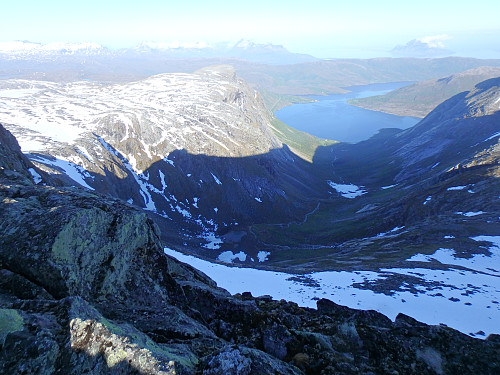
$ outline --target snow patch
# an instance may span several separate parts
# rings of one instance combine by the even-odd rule
[[[210,172],[215,181],[218,185],[222,185],[222,183],[214,174]]]
[[[430,255],[416,254],[407,261],[419,261],[428,262],[432,260],[436,260],[443,264],[456,265],[466,268],[498,276],[500,276],[500,236],[477,236],[470,238],[476,241],[484,241],[489,242],[493,245],[488,249],[491,255],[479,254],[475,254],[467,258],[456,256],[456,252],[452,249],[438,249],[434,254]],[[456,238],[453,236],[446,236],[443,238]]]
[[[166,157],[164,157],[163,160],[168,163],[172,166],[175,167],[174,161],[173,161],[169,159],[168,160],[168,156]]]
[[[210,232],[208,231],[203,234],[201,238],[205,240],[207,243],[203,245],[201,245],[205,248],[215,250],[220,248],[220,245],[224,242],[220,238],[216,236],[214,232]]]
[[[390,235],[401,230],[402,229],[406,227],[404,226],[399,226],[401,227],[396,227],[386,232],[380,233],[375,236],[378,237],[386,237],[384,236]]]
[[[78,184],[90,190],[95,190],[87,184],[84,178],[91,178],[91,175],[84,168],[80,166],[65,160],[59,159],[51,160],[37,155],[32,158],[41,164],[53,167],[62,170],[65,175],[66,175]]]
[[[239,253],[235,254],[234,255],[232,251],[227,251],[220,253],[217,259],[218,260],[227,263],[233,263],[234,260],[237,259],[242,262],[244,262],[245,261],[247,257],[246,253],[245,253],[241,251]]]
[[[463,212],[459,211],[454,213],[457,214],[462,215],[467,217],[471,217],[479,215],[486,213],[487,212],[482,211],[470,212]]]
[[[343,197],[351,199],[355,198],[362,195],[366,193],[366,190],[361,187],[351,184],[339,184],[335,183],[328,179],[327,183],[328,185],[342,195]]]
[[[257,255],[259,262],[265,262],[268,258],[268,256],[272,253],[265,251],[259,251]]]
[[[500,136],[500,132],[498,132],[494,134],[488,138],[483,141],[487,141],[499,136]]]
[[[178,212],[185,218],[189,219],[193,217],[192,216],[191,213],[187,210],[183,208],[182,209],[179,205],[175,205],[177,206],[175,207],[177,211]]]
[[[193,200],[193,207],[198,208],[199,208],[198,205],[199,198],[198,197],[194,197],[192,198]]]
[[[38,174],[34,168],[29,168],[28,170],[32,176],[33,182],[36,184],[40,184],[38,183],[42,182],[42,177]]]
[[[392,188],[398,185],[399,184],[394,184],[392,185],[381,187],[382,190],[384,190]]]

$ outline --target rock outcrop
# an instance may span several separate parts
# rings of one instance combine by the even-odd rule
[[[233,297],[200,272],[165,255],[160,244],[157,227],[144,213],[115,199],[79,189],[55,187],[46,182],[35,184],[28,168],[35,168],[21,153],[13,138],[4,128],[0,128],[0,200],[0,374],[79,374],[83,373],[104,374],[386,374],[495,374],[500,371],[500,338],[494,334],[481,342],[444,326],[427,326],[401,314],[394,323],[377,312],[352,310],[327,300],[318,301],[318,310],[300,308],[296,304],[263,297],[254,298],[248,293]]]

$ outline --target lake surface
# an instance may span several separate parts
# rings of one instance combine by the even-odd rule
[[[347,100],[385,94],[395,89],[409,85],[414,82],[393,82],[395,83],[373,84],[369,85],[348,87],[349,93],[324,96],[307,96],[317,101],[311,103],[295,104],[284,108],[276,112],[276,117],[288,125],[294,128],[322,138],[330,139],[345,142],[355,143],[369,138],[377,133],[380,128],[393,128],[406,129],[416,124],[421,119],[413,117],[403,117],[365,109],[347,104]]]

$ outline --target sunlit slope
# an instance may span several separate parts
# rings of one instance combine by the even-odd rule
[[[416,83],[396,90],[385,95],[375,96],[367,98],[355,99],[349,101],[350,104],[359,106],[367,109],[385,112],[402,116],[407,116],[424,117],[434,109],[439,104],[445,100],[461,92],[473,90],[476,84],[487,79],[498,77],[500,76],[500,68],[496,67],[488,67],[486,66],[469,70],[442,78],[422,81]]]

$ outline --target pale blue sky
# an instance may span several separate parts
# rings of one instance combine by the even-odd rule
[[[443,47],[454,51],[459,55],[476,55],[480,57],[500,57],[500,0],[453,1],[445,0],[423,0],[417,1],[395,0],[350,0],[287,1],[257,0],[245,2],[232,0],[210,1],[181,0],[177,1],[153,0],[130,1],[124,0],[3,0],[0,14],[0,42],[23,40],[45,43],[54,42],[96,42],[111,48],[134,46],[145,40],[158,42],[235,41],[244,38],[260,43],[282,44],[293,52],[309,53],[319,57],[365,57],[388,56],[388,51],[398,44],[404,44],[410,40],[439,35]]]

